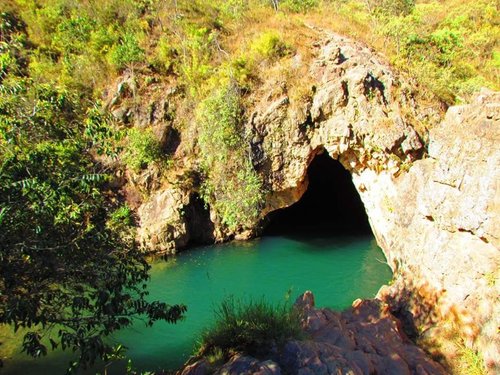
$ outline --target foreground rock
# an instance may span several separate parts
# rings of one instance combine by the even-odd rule
[[[221,375],[252,374],[266,375],[277,374],[298,374],[302,375],[339,374],[367,375],[372,374],[392,374],[396,375],[411,374],[447,374],[442,366],[427,357],[424,352],[410,341],[403,332],[401,322],[389,312],[388,306],[378,300],[355,301],[352,308],[342,313],[335,312],[328,309],[315,309],[314,298],[311,292],[307,292],[297,300],[295,306],[304,312],[304,329],[307,339],[302,341],[290,341],[271,358],[257,359],[241,354],[234,355],[224,366],[214,369],[203,359],[184,369],[181,375],[202,375],[214,372]]]

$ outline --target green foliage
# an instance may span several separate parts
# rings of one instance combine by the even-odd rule
[[[240,96],[238,88],[230,84],[225,87],[214,90],[209,97],[202,101],[198,109],[199,129],[199,143],[204,170],[206,177],[202,187],[202,194],[205,201],[210,204],[225,225],[234,230],[239,227],[251,226],[258,217],[263,199],[262,183],[249,160],[247,151],[241,135],[241,128],[242,110],[240,104]]]
[[[30,57],[30,76],[38,82],[55,82],[66,87],[90,92],[97,87],[101,87],[110,71],[120,71],[128,66],[144,62],[145,51],[138,44],[145,26],[141,19],[145,12],[151,11],[149,5],[142,1],[130,0],[102,0],[97,8],[93,2],[78,2],[67,0],[47,0],[42,2],[22,1],[14,1],[19,12],[26,23],[26,27],[31,39],[34,50]]]
[[[220,352],[227,356],[235,352],[241,352],[251,355],[259,355],[268,353],[276,346],[280,346],[292,339],[301,339],[303,335],[301,327],[301,316],[297,311],[286,304],[273,305],[263,299],[249,302],[235,301],[232,297],[223,301],[215,313],[216,321],[213,327],[203,333],[198,354],[220,357]]]
[[[96,27],[95,22],[85,17],[73,15],[68,18],[61,21],[57,26],[52,38],[52,46],[59,51],[68,53],[82,53],[90,40],[92,30]]]
[[[241,116],[240,99],[238,91],[236,87],[226,87],[219,90],[215,90],[210,96],[201,103],[200,108],[200,130],[199,143],[204,155],[204,161],[208,166],[218,161],[225,162],[229,156],[229,152],[217,152],[220,150],[230,150],[235,149],[240,146],[242,140],[239,133]]]
[[[387,14],[393,16],[405,16],[411,13],[415,6],[415,0],[367,0],[366,2],[369,10],[376,13],[378,12]]]
[[[109,216],[109,218],[106,224],[109,228],[115,231],[126,232],[130,228],[131,228],[134,222],[132,212],[130,208],[127,204],[124,204],[115,209]]]
[[[102,337],[130,324],[134,315],[145,315],[150,325],[156,320],[176,321],[185,310],[182,306],[170,306],[157,302],[145,302],[146,291],[141,287],[147,279],[149,267],[131,239],[120,235],[108,222],[115,222],[124,216],[120,211],[111,215],[112,205],[106,199],[104,188],[108,178],[93,161],[86,147],[87,141],[78,137],[82,132],[77,126],[78,109],[65,93],[27,85],[23,97],[17,93],[3,102],[0,119],[2,154],[0,161],[0,206],[2,214],[0,237],[0,288],[2,303],[0,310],[0,323],[37,329],[25,335],[23,350],[30,355],[37,356],[47,354],[47,348],[42,342],[42,329],[57,324],[62,326],[58,333],[58,341],[52,339],[52,345],[79,350],[79,359],[82,364],[91,364],[111,351]],[[26,109],[32,110],[34,104],[41,106],[41,113],[27,114]],[[10,106],[27,100],[33,100],[29,105]]]
[[[210,62],[213,44],[216,34],[205,27],[201,27],[194,25],[187,25],[185,28],[186,36],[182,43],[182,50],[180,70],[182,77],[188,88],[191,95],[195,97],[199,94],[205,81],[213,72],[213,68]]]
[[[159,71],[164,72],[169,72],[173,68],[175,61],[177,57],[177,52],[167,37],[163,36],[158,41],[157,46],[155,50],[155,55],[153,63],[158,69]]]
[[[123,35],[121,39],[120,44],[114,45],[110,52],[110,60],[113,66],[118,70],[122,70],[136,63],[144,62],[144,50],[140,47],[134,34],[128,33]]]
[[[476,375],[482,375],[486,374],[486,370],[484,362],[480,353],[471,348],[467,347],[463,342],[457,344],[459,349],[458,354],[459,365],[458,370],[459,374]]]
[[[127,144],[124,148],[124,153],[122,159],[126,165],[134,171],[137,172],[147,167],[150,163],[160,161],[162,156],[160,141],[157,139],[150,128],[144,129],[132,128],[127,131]]]
[[[267,59],[274,59],[282,57],[286,55],[290,52],[290,48],[282,39],[279,33],[275,31],[266,31],[258,36],[255,40],[253,40],[250,46],[250,50],[251,54]]]
[[[482,71],[492,77],[496,76],[494,64],[484,64],[494,57],[500,34],[500,29],[493,16],[494,1],[482,0],[471,3],[456,1],[456,7],[450,7],[451,0],[445,3],[418,3],[409,14],[403,13],[400,17],[377,15],[377,20],[381,25],[379,32],[390,39],[396,45],[396,66],[414,76],[419,82],[447,104],[451,104],[476,91],[483,85],[488,85],[487,79],[477,73]]]
[[[262,182],[250,163],[244,160],[240,161],[230,160],[229,164],[225,164],[220,159],[207,174],[207,178],[202,185],[202,196],[207,203],[215,210],[225,225],[232,230],[243,227],[251,227],[259,217],[260,210],[263,200]]]
[[[228,66],[223,66],[219,72],[223,72],[225,76],[224,78],[233,80],[243,89],[249,89],[251,79],[253,74],[252,63],[244,56],[239,56],[229,61]]]
[[[8,324],[24,331],[23,351],[35,357],[47,354],[49,350],[59,347],[77,352],[78,359],[72,366],[87,366],[99,359],[110,359],[116,352],[103,337],[131,324],[134,317],[141,316],[149,326],[159,320],[175,323],[187,309],[181,305],[170,306],[163,302],[146,300],[149,266],[134,242],[130,209],[116,204],[108,185],[111,175],[94,157],[95,153],[114,155],[112,141],[115,137],[107,116],[98,109],[99,105],[70,87],[61,87],[53,82],[43,83],[31,78],[27,60],[31,50],[21,51],[23,29],[7,28],[3,24],[1,44],[12,58],[3,70],[0,88],[0,324]],[[82,31],[73,42],[77,44],[88,31],[79,21],[67,24],[75,32]],[[50,18],[48,23],[54,32],[62,33],[65,29]]]
[[[224,17],[233,18],[240,18],[249,8],[248,0],[225,0],[227,1],[222,1],[219,7]]]
[[[109,114],[105,113],[102,109],[102,103],[99,101],[95,101],[93,105],[88,107],[86,111],[84,123],[84,134],[91,148],[96,151],[98,155],[105,155],[109,157],[116,157],[118,151],[116,145],[120,139],[121,133],[114,130],[111,124],[112,121]]]
[[[11,12],[0,12],[0,84],[5,76],[10,72],[14,74],[19,74],[21,69],[23,69],[26,63],[26,39],[25,30],[26,26],[24,22],[18,18]]]
[[[281,1],[280,2],[280,9],[287,10],[293,12],[300,13],[304,13],[313,8],[317,7],[320,1],[316,0],[283,0]]]

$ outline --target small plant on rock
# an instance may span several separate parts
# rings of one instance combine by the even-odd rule
[[[142,129],[132,128],[127,132],[128,140],[128,144],[126,145],[123,157],[125,164],[135,172],[139,172],[140,170],[146,168],[150,163],[161,160],[161,147],[160,143],[150,129]]]
[[[255,301],[244,302],[233,298],[227,298],[221,304],[219,308],[215,311],[216,321],[213,327],[203,333],[198,354],[203,355],[219,355],[222,351],[226,356],[235,352],[242,352],[246,354],[257,356],[261,354],[268,353],[275,348],[285,344],[289,339],[300,339],[303,335],[301,327],[301,316],[299,312],[285,303],[274,305],[262,299]]]

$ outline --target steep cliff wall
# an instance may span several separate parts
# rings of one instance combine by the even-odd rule
[[[392,311],[404,319],[408,330],[452,359],[458,345],[479,350],[491,372],[500,370],[498,328],[500,324],[499,283],[499,177],[500,94],[483,92],[473,104],[450,108],[442,123],[436,110],[413,99],[411,86],[399,78],[384,61],[371,50],[346,38],[330,34],[314,45],[314,59],[303,82],[310,87],[308,99],[294,102],[285,83],[279,79],[268,79],[247,99],[245,134],[254,168],[262,178],[267,193],[260,217],[297,202],[307,188],[307,167],[317,153],[326,152],[348,170],[365,206],[373,232],[395,274],[394,284],[380,291],[379,298],[389,301]],[[206,212],[196,201],[199,186],[196,141],[181,132],[179,145],[173,152],[178,162],[167,178],[150,190],[138,209],[140,220],[139,238],[145,245],[161,251],[173,252],[185,246],[195,237],[202,242],[252,237],[260,231],[259,224],[234,231],[227,230],[213,211]],[[136,113],[136,122],[145,117],[158,129],[171,127],[170,117]],[[417,132],[423,122],[432,125],[426,146]],[[179,107],[176,122],[182,112],[184,122],[195,121],[189,110]],[[196,234],[191,223],[197,220],[204,229],[206,235]],[[149,170],[133,180],[155,181]],[[175,104],[175,90],[169,90],[169,101]]]
[[[376,176],[369,172],[354,177],[356,185],[369,183],[371,188],[361,193],[376,236],[395,272],[395,282],[389,289],[380,291],[379,296],[391,302],[393,308],[411,312],[420,334],[430,343],[439,337],[455,341],[464,340],[466,345],[476,344],[485,358],[487,366],[493,371],[499,372],[500,344],[498,329],[500,323],[499,286],[498,281],[500,269],[499,236],[500,223],[498,218],[500,197],[499,184],[500,98],[499,94],[483,94],[473,104],[450,108],[444,121],[430,132],[429,157],[415,162],[409,172],[395,179],[383,174]],[[452,357],[457,348],[442,346],[441,350],[447,351]]]

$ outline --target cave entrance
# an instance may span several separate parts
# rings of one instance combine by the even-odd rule
[[[184,207],[184,214],[187,225],[188,244],[189,246],[213,243],[214,239],[214,225],[210,218],[210,212],[201,197],[197,193],[193,193],[190,197],[189,204]]]
[[[290,235],[311,233],[356,235],[361,234],[372,234],[364,206],[354,185],[350,174],[339,161],[332,159],[326,151],[316,155],[307,170],[309,181],[308,188],[299,201],[289,207],[277,210],[269,214],[267,218],[267,225],[263,234],[280,235]]]

